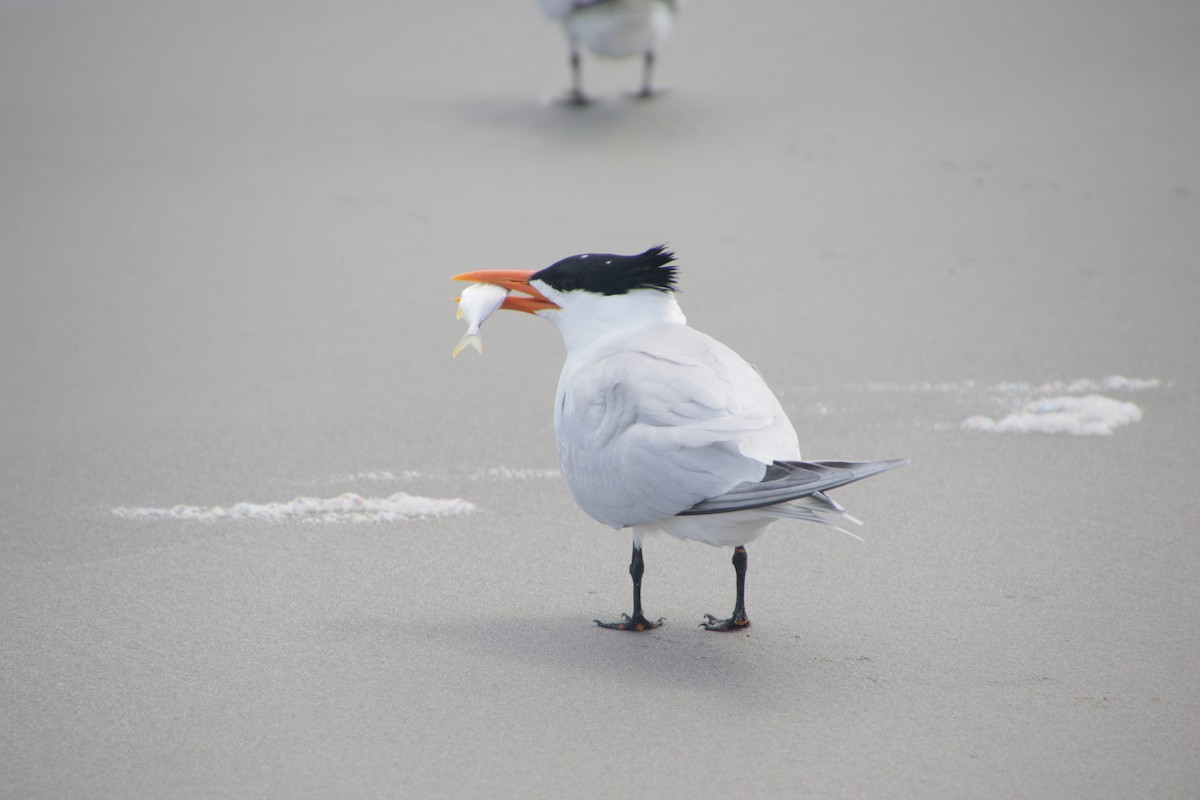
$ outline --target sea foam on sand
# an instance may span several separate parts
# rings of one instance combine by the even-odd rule
[[[1119,427],[1140,421],[1143,412],[1135,403],[1117,400],[1097,394],[1092,394],[1081,397],[1061,396],[1034,400],[998,420],[980,415],[970,417],[963,422],[961,427],[966,430],[1000,433],[1030,433],[1110,436]]]
[[[465,500],[422,497],[399,492],[384,498],[363,497],[349,492],[333,498],[298,497],[288,502],[273,502],[263,503],[241,502],[228,507],[205,507],[182,505],[161,508],[149,507],[120,507],[112,509],[113,515],[127,519],[160,519],[208,522],[256,520],[275,522],[342,523],[370,523],[391,522],[425,518],[454,516],[473,513],[477,507]]]

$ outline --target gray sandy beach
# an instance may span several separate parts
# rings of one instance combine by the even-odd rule
[[[549,102],[568,85],[565,37],[530,2],[479,3],[0,0],[0,798],[607,798],[1187,798],[1200,787],[1200,356],[1200,6],[1171,1],[688,3],[659,62],[660,97],[635,101],[639,63],[584,61],[594,107],[573,110]],[[629,536],[591,521],[573,503],[558,473],[550,415],[563,348],[552,326],[525,314],[499,313],[484,326],[485,353],[449,354],[461,334],[450,275],[481,268],[539,268],[576,252],[635,253],[661,242],[676,250],[688,321],[751,360],[778,394],[810,459],[912,458],[910,466],[837,491],[864,542],[812,524],[780,523],[749,547],[748,631],[719,635],[698,628],[704,613],[728,614],[735,590],[729,551],[660,537],[646,543],[645,608],[667,624],[642,636],[599,629],[592,621],[629,611]]]

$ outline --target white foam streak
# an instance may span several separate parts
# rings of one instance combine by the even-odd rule
[[[1038,385],[1022,382],[1009,382],[996,385],[993,389],[998,392],[1008,394],[1040,394],[1044,395],[1055,394],[1087,394],[1106,391],[1142,391],[1159,388],[1162,382],[1157,379],[1146,379],[1128,378],[1118,375],[1111,375],[1100,380],[1086,379],[1078,379],[1071,381],[1056,381]]]
[[[476,506],[465,500],[422,497],[399,492],[384,498],[374,498],[348,493],[332,498],[298,497],[290,501],[261,503],[242,502],[226,507],[219,506],[207,507],[180,505],[162,508],[148,507],[118,507],[111,511],[117,517],[136,520],[179,520],[203,522],[246,521],[325,523],[379,523],[462,515],[475,512]]]
[[[1110,436],[1117,428],[1142,420],[1142,411],[1136,404],[1094,394],[1081,397],[1062,396],[1040,399],[1027,403],[1018,410],[998,420],[983,416],[973,416],[964,421],[961,427],[966,430],[996,433],[1023,433],[1066,434],[1078,436]]]
[[[1075,395],[1109,391],[1142,391],[1160,388],[1163,383],[1158,379],[1127,378],[1119,375],[1111,375],[1101,379],[1082,378],[1068,381],[1055,381],[1039,384],[1021,381],[1004,382],[987,387],[989,391],[1007,395],[1031,395],[1068,394]],[[904,384],[881,382],[866,383],[866,388],[871,392],[913,394],[961,394],[973,391],[980,387],[974,380],[946,382],[919,382]]]
[[[492,467],[475,472],[470,476],[472,480],[530,480],[553,479],[561,476],[561,472],[555,469],[514,468],[503,467]]]
[[[340,484],[360,482],[394,482],[402,480],[412,480],[427,477],[426,473],[418,470],[404,470],[397,472],[386,470],[360,472],[331,478],[327,481],[331,484]]]

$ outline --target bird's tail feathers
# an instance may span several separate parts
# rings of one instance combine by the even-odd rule
[[[816,492],[811,495],[791,501],[758,509],[762,513],[781,519],[791,519],[814,523],[831,528],[862,542],[862,538],[843,527],[840,523],[848,523],[861,526],[863,522],[846,512],[842,506],[822,492]]]

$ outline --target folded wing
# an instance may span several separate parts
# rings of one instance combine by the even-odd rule
[[[721,495],[703,500],[686,510],[679,512],[679,516],[724,513],[766,507],[814,495],[908,464],[909,459],[898,459],[856,462],[834,461],[776,461],[769,467],[761,480],[743,482]]]
[[[724,345],[688,327],[673,325],[638,336],[638,346],[619,348],[564,372],[556,415],[560,461],[568,486],[579,505],[593,518],[616,527],[641,524],[679,514],[743,485],[759,483],[773,460],[800,457],[794,431],[778,402],[756,371]]]

